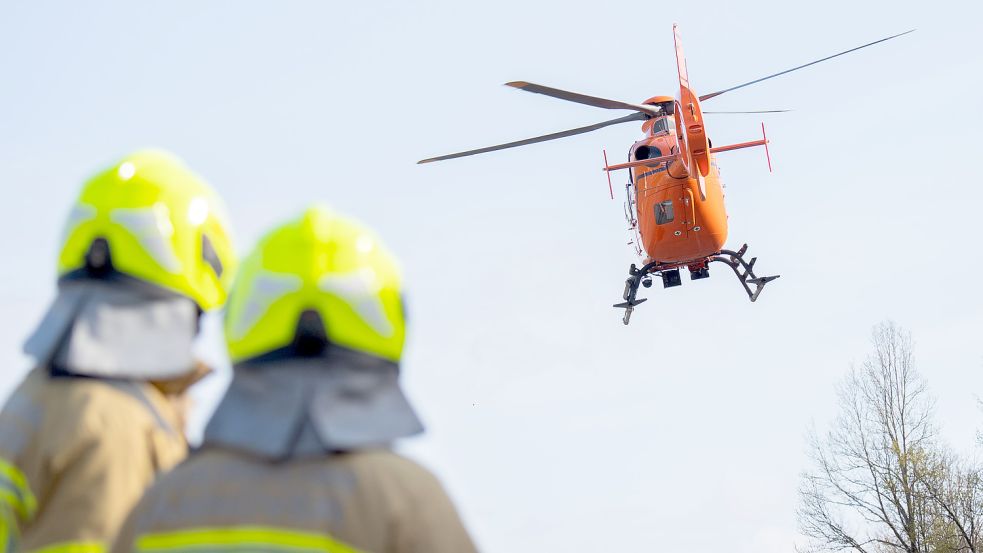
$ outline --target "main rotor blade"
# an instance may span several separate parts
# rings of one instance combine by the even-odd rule
[[[783,113],[793,111],[786,109],[779,110],[767,110],[745,111],[702,111],[703,114],[755,114],[778,113]]]
[[[468,156],[552,140],[589,132],[612,125],[634,121],[646,120],[650,118],[646,114],[636,113],[623,117],[591,125],[545,135],[498,145],[425,159],[417,162],[420,164]]]
[[[715,92],[703,95],[699,97],[700,101],[706,100],[734,90],[795,71],[854,51],[914,32],[915,28],[901,33],[884,38],[841,52],[789,69],[764,77]]]
[[[606,109],[623,109],[641,112],[653,116],[658,115],[662,112],[657,106],[653,106],[629,103],[581,94],[522,81],[504,83],[508,86],[533,93],[546,95],[551,97],[568,101]]]

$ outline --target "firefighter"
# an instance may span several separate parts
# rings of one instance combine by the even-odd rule
[[[229,229],[221,204],[208,185],[171,154],[150,150],[133,153],[85,182],[65,224],[58,264],[58,291],[55,300],[23,349],[34,361],[34,368],[9,398],[0,415],[0,543],[3,551],[42,551],[46,553],[99,553],[108,550],[126,516],[157,476],[186,458],[187,451],[181,407],[186,389],[209,370],[192,355],[201,313],[223,306],[236,264]]]
[[[318,206],[267,234],[244,262],[226,311],[225,333],[235,372],[230,387],[207,426],[201,448],[148,491],[121,531],[113,551],[300,551],[400,553],[468,553],[475,549],[448,496],[432,473],[390,450],[394,440],[422,432],[422,425],[401,390],[398,378],[406,328],[400,273],[393,257],[374,235],[358,223]]]

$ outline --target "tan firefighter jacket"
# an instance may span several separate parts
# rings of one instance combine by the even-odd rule
[[[46,553],[94,553],[106,551],[128,513],[160,472],[168,470],[186,457],[187,449],[180,414],[172,401],[151,384],[80,377],[51,377],[46,369],[35,369],[12,395],[0,414],[0,543],[3,551],[42,551]]]
[[[137,551],[163,553],[202,551],[253,551],[354,553],[469,553],[476,550],[452,504],[434,475],[415,463],[386,449],[334,454],[277,462],[235,451],[206,447],[159,481],[142,500],[121,531],[112,552],[121,553]]]
[[[154,485],[129,517],[113,549],[119,552],[141,551],[163,553],[223,551],[275,551],[279,553],[325,552],[340,553],[472,553],[475,548],[450,500],[434,476],[415,463],[390,451],[389,443],[422,432],[422,426],[398,384],[399,364],[335,345],[315,357],[279,357],[236,364],[229,387],[206,428],[202,448]]]

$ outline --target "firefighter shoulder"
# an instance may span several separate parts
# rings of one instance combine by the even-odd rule
[[[159,474],[185,459],[187,452],[181,406],[185,390],[208,371],[191,354],[200,312],[222,306],[235,264],[223,211],[211,189],[174,157],[160,151],[142,151],[130,155],[86,182],[67,219],[58,266],[58,295],[25,346],[25,352],[34,359],[34,367],[0,410],[0,547],[2,551],[37,551],[47,553],[94,553],[107,551],[126,516]]]
[[[447,494],[432,473],[389,449],[394,440],[422,432],[422,425],[401,390],[398,379],[405,332],[401,279],[395,260],[373,234],[357,223],[317,206],[266,235],[244,262],[227,306],[225,332],[235,372],[229,388],[207,427],[201,449],[154,485],[127,520],[112,551],[161,552],[227,550],[404,553],[467,553],[476,550]]]

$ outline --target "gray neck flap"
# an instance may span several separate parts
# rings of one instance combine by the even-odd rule
[[[171,294],[154,294],[143,289],[118,283],[93,280],[79,280],[60,283],[58,295],[39,325],[24,345],[24,352],[35,359],[37,366],[55,366],[74,374],[98,377],[143,380],[167,379],[185,374],[196,365],[192,350],[197,328],[198,311],[194,302],[187,298]]]
[[[398,364],[333,346],[324,356],[313,358],[294,358],[236,365],[229,389],[206,428],[203,447],[222,447],[246,451],[273,460],[320,455],[333,451],[386,447],[396,439],[423,432],[422,424],[398,384]]]

